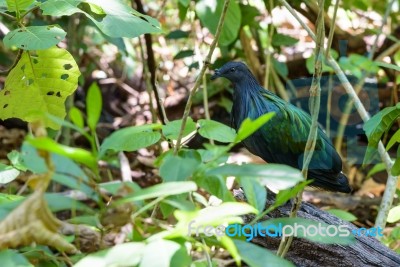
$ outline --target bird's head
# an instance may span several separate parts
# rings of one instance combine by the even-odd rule
[[[245,63],[232,61],[227,63],[220,68],[219,69],[215,69],[215,72],[211,79],[212,80],[216,79],[220,77],[223,77],[227,79],[233,83],[238,83],[242,81],[246,80],[250,77],[254,77],[246,65]]]

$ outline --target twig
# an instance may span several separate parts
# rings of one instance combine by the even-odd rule
[[[377,61],[382,61],[385,57],[390,55],[396,52],[400,49],[400,42],[396,42],[387,49],[380,54],[374,59]]]
[[[157,101],[156,100],[158,114],[163,125],[164,124],[167,123],[166,122],[161,106],[160,96],[159,96],[156,84],[156,65],[155,61],[154,52],[152,46],[153,40],[152,42],[152,37],[149,33],[144,35],[145,40],[147,55],[147,63],[148,69],[150,73],[150,80],[154,95]],[[145,12],[141,0],[135,0],[136,5],[137,9],[140,13],[145,14]]]
[[[21,21],[26,15],[36,10],[37,9],[39,9],[39,6],[36,6],[34,7],[29,10],[28,10],[20,16],[19,20]]]
[[[192,99],[197,90],[202,82],[202,78],[205,72],[208,67],[210,60],[219,38],[221,32],[225,17],[230,1],[231,0],[225,0],[222,12],[219,21],[213,42],[210,46],[210,50],[205,59],[203,67],[201,69],[200,73],[196,79],[195,84],[192,89],[189,95],[188,100],[185,107],[184,113],[182,119],[182,123],[175,148],[174,149],[174,155],[178,152],[180,147],[183,134],[190,111],[192,103]]]
[[[330,51],[330,50],[332,43],[335,30],[335,25],[336,27],[335,21],[336,23],[336,17],[339,4],[340,0],[336,0],[333,16],[331,21],[329,33],[327,45],[325,53],[325,56],[327,56]]]
[[[149,103],[150,109],[152,116],[152,123],[155,123],[157,119],[156,116],[157,116],[153,105],[153,96],[151,92],[151,83],[150,79],[151,79],[149,74],[148,65],[148,64],[143,63],[147,60],[145,60],[144,51],[142,43],[142,38],[139,38],[139,42],[140,54],[143,64],[143,70],[146,87],[146,90],[149,96]],[[164,114],[160,114],[163,115],[160,117],[163,117]]]
[[[269,83],[270,75],[269,70],[272,69],[271,60],[271,53],[269,50],[273,34],[274,30],[274,26],[271,18],[271,24],[270,24],[268,29],[269,31],[268,33],[267,46],[266,48],[268,52],[266,56],[266,68],[265,73],[264,84],[265,88],[268,88],[269,87]],[[270,12],[272,12],[273,8],[273,1],[271,0],[269,0],[269,4]],[[272,19],[272,14],[271,17]],[[287,100],[289,99],[284,99]]]
[[[323,49],[325,36],[324,25],[324,0],[318,0],[319,9],[318,16],[316,23],[317,27],[317,38],[315,52],[315,69],[310,90],[310,108],[312,120],[310,131],[305,148],[304,155],[302,173],[303,177],[307,179],[308,173],[308,167],[311,161],[315,147],[318,135],[318,117],[320,106],[320,91],[321,93],[320,83],[322,72]],[[287,241],[283,237],[281,241],[277,252],[280,257],[284,258],[291,245],[294,236],[290,236]],[[293,218],[297,216],[297,212],[301,206],[303,189],[297,195],[293,204],[289,217]]]
[[[3,12],[0,12],[0,15],[5,17],[11,20],[14,20],[15,22],[16,18],[16,17],[13,16]]]
[[[289,96],[287,93],[283,84],[279,78],[278,74],[277,73],[274,68],[270,66],[268,69],[271,68],[270,72],[272,79],[273,83],[275,84],[276,90],[279,94],[281,98],[288,102],[290,102]]]
[[[286,0],[279,0],[280,3],[286,7],[289,12],[290,13],[291,13],[300,24],[307,32],[311,38],[315,41],[316,41],[316,37],[314,33],[307,25],[298,14],[289,4]]]
[[[209,108],[208,95],[207,84],[207,80],[205,75],[204,74],[202,78],[203,92],[203,100],[204,114],[206,119],[209,120],[210,118]],[[195,42],[195,49],[194,47],[195,54],[195,58],[199,63],[199,69],[203,68],[202,56],[200,50],[200,46],[198,41],[196,37]],[[194,28],[196,28],[196,22],[193,17],[192,26]],[[214,140],[211,139],[209,140],[211,144],[214,144]],[[204,36],[202,36],[202,39],[204,39]]]

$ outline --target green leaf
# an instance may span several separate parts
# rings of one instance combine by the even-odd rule
[[[91,187],[86,183],[85,183],[81,180],[85,176],[73,176],[72,174],[68,173],[67,174],[60,172],[56,172],[58,173],[54,173],[52,177],[52,181],[67,187],[71,189],[75,189],[80,191],[84,193],[87,197],[95,201],[99,201],[99,197],[94,189]]]
[[[272,61],[274,69],[276,70],[279,75],[283,77],[287,77],[288,73],[288,68],[285,62],[281,62],[274,58],[272,58]]]
[[[61,119],[60,118],[50,114],[47,114],[47,118],[60,126],[63,126],[72,129],[76,131],[82,135],[88,140],[90,141],[92,139],[85,130],[84,128],[80,128],[75,125],[67,120]]]
[[[306,67],[308,71],[310,74],[314,74],[315,68],[315,55],[313,54],[308,58],[306,60]],[[331,67],[326,64],[325,63],[325,57],[326,56],[322,55],[323,58],[322,63],[322,71],[325,72],[329,72],[333,73],[334,71]],[[351,66],[353,65],[348,65]]]
[[[287,35],[276,33],[272,36],[272,39],[271,44],[274,46],[292,46],[296,44],[299,40],[294,38]]]
[[[47,137],[42,137],[36,138],[28,137],[27,142],[35,148],[55,153],[64,156],[73,160],[79,163],[81,163],[93,169],[97,169],[97,161],[90,152],[80,148],[75,148],[59,144],[55,141]]]
[[[59,129],[60,125],[49,119],[44,113],[49,113],[62,119],[64,118],[66,114],[64,104],[66,98],[76,90],[80,73],[77,65],[71,54],[69,54],[66,50],[55,47],[49,49],[37,51],[37,56],[30,55],[29,52],[23,52],[19,61],[6,78],[4,89],[0,93],[0,119],[17,118],[30,122],[42,119],[48,127],[55,129]]]
[[[88,214],[95,214],[95,211],[90,208],[86,205],[76,200],[62,195],[58,193],[46,193],[45,195],[45,199],[48,204],[51,211],[53,212],[57,212],[67,210],[71,210],[80,211],[84,212]]]
[[[74,224],[84,224],[88,226],[97,227],[101,224],[97,215],[85,215],[81,216],[75,216],[68,219],[68,222]]]
[[[373,168],[368,172],[367,177],[368,178],[375,174],[379,172],[387,170],[386,169],[386,165],[382,162],[380,163],[375,164]]]
[[[191,0],[179,0],[179,3],[186,7],[188,7],[190,3]]]
[[[360,67],[356,66],[352,63],[348,57],[340,57],[339,60],[339,65],[345,72],[353,75],[360,79],[362,77],[362,73]]]
[[[149,16],[139,13],[123,2],[119,0],[110,1],[94,0],[49,0],[40,5],[40,7],[43,11],[43,15],[58,16],[69,16],[75,13],[82,13],[92,21],[104,34],[114,38],[121,37],[127,37],[131,38],[139,36],[146,33],[156,33],[161,32],[160,24],[157,20]],[[101,9],[104,14],[98,14]]]
[[[117,201],[122,203],[126,202],[130,202],[154,198],[163,197],[196,191],[198,186],[193,182],[189,181],[183,181],[181,182],[169,182],[155,185],[144,189],[127,196]]]
[[[72,122],[78,127],[82,129],[84,128],[84,120],[81,112],[78,108],[74,107],[72,107],[69,112],[69,117]]]
[[[392,125],[397,119],[400,115],[400,102],[396,106],[392,107],[388,107],[382,110],[376,114],[369,120],[364,124],[363,128],[368,138],[368,145],[366,155],[365,155],[363,164],[367,164],[372,156],[375,152],[382,135],[389,130]]]
[[[160,168],[160,175],[165,182],[180,181],[186,180],[189,176],[190,177],[201,163],[201,159],[200,155],[197,151],[191,150],[182,150],[178,155],[168,154],[163,160],[163,162]]]
[[[203,119],[198,121],[199,125],[200,125],[199,134],[204,137],[210,139],[215,140],[220,142],[229,143],[235,141],[236,137],[236,135],[235,130],[219,122],[218,122],[211,120],[207,120]]]
[[[66,36],[66,32],[62,29],[54,25],[49,25],[47,26],[30,26],[22,28],[18,28],[8,33],[4,38],[4,45],[9,48],[15,46],[21,49],[26,50],[40,50],[47,49],[57,44],[63,40]]]
[[[351,222],[357,220],[357,217],[352,214],[352,213],[339,209],[328,209],[330,210],[325,210],[328,212],[343,220]]]
[[[92,131],[96,131],[96,126],[99,120],[101,114],[102,106],[102,95],[100,89],[97,84],[98,83],[91,83],[93,84],[89,87],[86,99],[86,103],[87,115],[88,116],[87,121],[89,127]]]
[[[182,123],[182,120],[176,120],[168,122],[166,124],[162,126],[162,132],[164,136],[168,139],[172,140],[176,140],[178,137]],[[188,117],[183,134],[183,137],[187,136],[187,135],[196,130],[196,125],[193,121],[192,118]]]
[[[0,251],[0,261],[3,267],[4,266],[9,266],[28,267],[33,267],[34,265],[29,262],[26,258],[15,250],[7,249]]]
[[[273,209],[280,206],[284,204],[292,198],[296,196],[298,192],[299,192],[305,188],[306,186],[312,182],[312,180],[305,180],[307,181],[303,181],[296,185],[292,188],[287,189],[279,191],[276,197],[276,199],[273,205]]]
[[[373,62],[375,61],[369,59],[368,57],[356,54],[351,54],[349,57],[349,59],[350,63],[362,70],[364,70],[368,72],[369,73],[377,73],[379,70],[377,62]]]
[[[178,39],[185,38],[189,37],[189,31],[175,30],[176,31],[172,31],[164,37],[167,39],[174,40]]]
[[[141,261],[139,267],[165,267],[174,266],[170,264],[174,255],[174,254],[178,252],[181,247],[178,243],[172,241],[160,239],[149,243],[145,248],[143,252],[143,256]],[[155,258],[155,252],[157,252],[157,256]]]
[[[274,112],[270,112],[266,114],[265,114],[254,120],[254,121],[249,118],[246,118],[242,123],[238,131],[238,133],[236,137],[235,142],[239,142],[245,139],[256,131],[260,128],[274,116],[275,114]]]
[[[7,5],[8,9],[8,11],[12,12],[28,10],[30,6],[34,3],[34,0],[6,0]]]
[[[212,34],[216,33],[218,23],[222,12],[224,1],[210,0],[201,0],[197,1],[195,9],[198,16],[202,24],[208,28]],[[224,24],[222,28],[221,33],[219,40],[219,44],[222,46],[226,46],[230,44],[235,41],[238,35],[241,24],[241,12],[239,6],[236,1],[231,1],[228,8],[225,18]]]
[[[247,177],[241,177],[239,180],[239,184],[243,189],[247,198],[248,202],[260,212],[262,212],[264,209],[266,202],[267,197],[267,193],[266,189],[263,185],[262,186],[258,180]]]
[[[206,172],[207,175],[218,175],[229,176],[246,177],[250,179],[257,179],[262,185],[280,190],[286,189],[294,186],[299,182],[304,180],[303,176],[299,170],[286,165],[276,164],[245,164],[241,165],[229,164],[225,164],[225,165],[217,167]]]
[[[184,195],[180,195],[170,196],[162,201],[160,205],[161,210],[165,218],[166,217],[168,216],[176,209],[187,211],[191,211],[195,210],[195,205],[192,201],[186,200],[186,196],[183,194]]]
[[[260,28],[259,21],[255,18],[259,16],[260,16],[260,12],[257,8],[257,7],[250,5],[240,4],[241,13],[242,17],[242,23],[241,21],[242,26],[246,26],[247,25],[251,27],[252,28]]]
[[[400,158],[397,158],[394,163],[391,169],[391,173],[393,176],[397,176],[400,175]]]
[[[108,192],[113,195],[117,195],[122,190],[126,190],[126,189],[134,191],[138,191],[142,189],[134,182],[129,182],[115,181],[111,181],[113,182],[108,182],[99,184],[100,187]]]
[[[185,20],[189,7],[190,6],[185,6],[180,2],[178,2],[178,5],[179,15],[178,15],[181,22],[183,22]],[[187,0],[183,0],[185,1]]]
[[[377,61],[376,63],[375,61],[375,64],[381,67],[382,67],[394,70],[400,72],[400,66],[398,66],[393,64],[382,62]]]
[[[268,250],[258,246],[254,244],[239,240],[232,240],[236,246],[243,261],[251,267],[265,267],[267,262],[269,266],[278,266],[282,267],[291,266],[295,266],[292,263],[276,255]]]
[[[173,237],[177,236],[188,235],[204,233],[205,229],[203,228],[206,226],[218,226],[222,225],[226,223],[230,224],[233,223],[242,223],[243,219],[239,216],[252,213],[256,215],[258,211],[253,207],[246,203],[230,202],[226,202],[218,206],[210,206],[197,211],[188,211],[176,210],[174,214],[178,221],[178,223],[175,228],[176,229],[171,230],[171,233],[169,237]]]
[[[226,202],[230,201],[234,201],[234,198],[232,194],[228,189],[226,185],[226,181],[223,177],[219,176],[208,176],[198,175],[194,177],[193,178],[197,185],[211,194]]]
[[[354,243],[355,239],[350,229],[345,226],[337,225],[329,225],[325,223],[302,218],[275,218],[259,223],[263,227],[267,227],[269,233],[271,233],[271,229],[278,237],[279,234],[287,236],[296,235],[294,236],[304,238],[311,241],[320,243],[325,244],[330,244],[349,245]],[[292,226],[290,227],[283,228],[286,226]]]
[[[107,150],[112,150],[116,152],[123,151],[135,151],[139,149],[147,147],[156,143],[160,140],[161,136],[160,132],[154,132],[150,130],[161,128],[161,124],[150,124],[152,125],[134,126],[121,129],[114,132],[108,137],[103,142],[100,147],[100,158],[104,155]]]
[[[22,171],[26,171],[27,169],[23,163],[22,161],[20,152],[13,150],[7,154],[7,157],[10,161],[13,166],[13,167],[17,168],[17,169]]]
[[[233,104],[232,100],[231,100],[227,98],[222,96],[219,101],[218,104],[218,105],[222,107],[229,113],[231,112]]]
[[[395,134],[391,137],[386,147],[387,152],[395,143],[399,143],[400,141],[400,129],[398,130],[397,130]]]
[[[178,52],[173,58],[175,60],[184,58],[189,57],[194,55],[194,50],[182,50]]]
[[[5,194],[0,193],[0,221],[2,220],[11,212],[24,201],[25,198],[20,196],[11,195]]]
[[[118,244],[109,249],[104,250],[93,253],[88,255],[82,259],[73,266],[77,267],[81,267],[94,266],[98,267],[121,266],[136,266],[139,264],[146,246],[145,243],[139,242],[130,242],[126,243]]]
[[[7,9],[7,5],[6,0],[0,0],[0,9],[3,9],[5,12]]]
[[[397,206],[392,208],[389,210],[388,218],[387,216],[387,222],[390,223],[394,223],[400,220],[400,206]]]

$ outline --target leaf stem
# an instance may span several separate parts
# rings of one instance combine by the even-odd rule
[[[13,16],[4,12],[0,12],[0,15],[7,18],[11,20],[14,20],[15,22],[16,18],[16,17]]]

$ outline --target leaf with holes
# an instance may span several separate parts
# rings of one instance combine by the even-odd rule
[[[10,48],[14,46],[24,50],[37,50],[46,49],[51,47],[57,44],[65,38],[66,32],[60,28],[54,25],[49,25],[47,26],[32,26],[21,28],[16,29],[10,32],[5,36],[4,41],[5,46]]]
[[[71,54],[67,51],[53,46],[52,48],[44,50],[38,50],[36,56],[28,52],[23,52],[20,59],[17,64],[10,72],[6,80],[4,89],[0,91],[0,119],[17,118],[30,122],[42,119],[46,126],[55,129],[59,129],[60,125],[47,117],[46,112],[60,118],[64,118],[66,113],[64,105],[66,98],[76,90],[80,73],[77,65]]]
[[[160,24],[157,20],[149,16],[143,15],[121,1],[88,0],[84,1],[80,0],[49,0],[40,5],[40,7],[43,11],[43,15],[60,16],[69,16],[75,13],[82,13],[90,19],[102,32],[110,37],[129,37],[133,38],[145,33],[154,33],[161,32]]]

